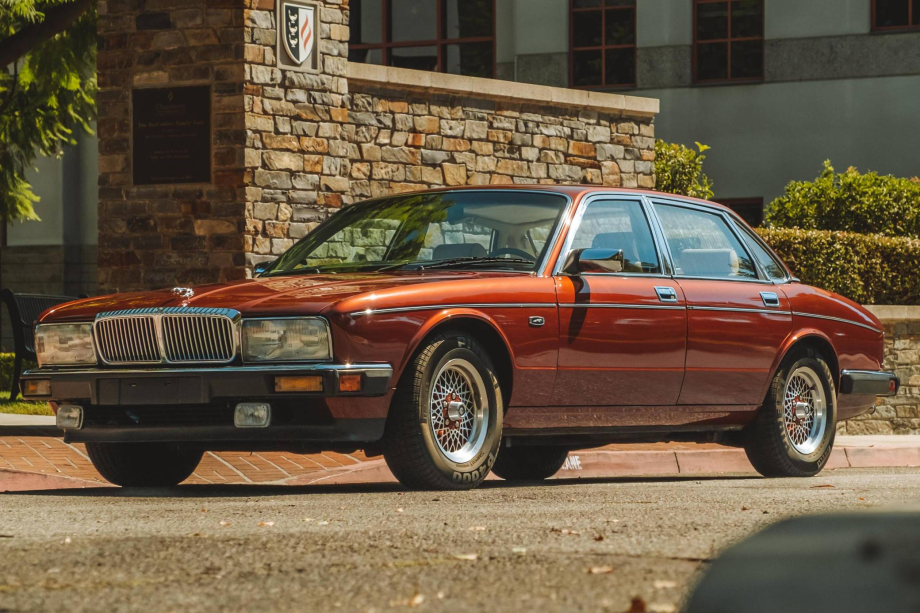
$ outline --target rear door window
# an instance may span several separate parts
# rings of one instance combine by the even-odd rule
[[[661,274],[661,267],[648,221],[639,202],[634,200],[612,200],[594,200],[588,203],[573,237],[570,249],[594,248],[622,250],[624,258],[624,273]]]

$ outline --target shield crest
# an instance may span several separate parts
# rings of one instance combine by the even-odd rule
[[[301,65],[309,59],[312,53],[314,45],[314,6],[305,6],[289,3],[284,3],[282,12],[284,21],[280,29],[285,49],[288,55],[296,64]]]

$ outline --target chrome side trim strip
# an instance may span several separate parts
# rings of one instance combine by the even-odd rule
[[[614,303],[582,303],[578,304],[560,304],[560,308],[603,308],[626,309],[639,309],[662,310],[685,310],[686,307],[682,305],[636,304]]]
[[[703,306],[691,306],[686,307],[690,310],[713,311],[741,312],[744,313],[757,313],[775,315],[792,315],[792,311],[787,311],[772,309],[746,308],[742,307],[725,307]]]
[[[350,312],[350,316],[355,317],[369,315],[430,310],[438,310],[452,308],[554,308],[558,305],[554,303],[482,303],[480,304],[452,304],[428,305],[405,307],[398,307],[378,309],[369,308],[361,311]]]
[[[797,312],[793,311],[792,315],[812,318],[845,323],[864,328],[875,332],[882,333],[883,331],[870,325],[841,318],[829,316],[807,313]]]
[[[204,367],[177,368],[113,369],[102,369],[98,368],[88,369],[81,368],[67,369],[62,368],[54,369],[35,369],[24,372],[23,374],[40,376],[58,374],[81,374],[110,375],[114,377],[137,374],[178,375],[189,375],[209,373],[241,373],[258,371],[273,372],[327,372],[331,371],[354,372],[370,372],[375,373],[392,372],[392,365],[384,363],[358,364],[346,364],[311,363],[307,364],[268,364],[244,366]]]

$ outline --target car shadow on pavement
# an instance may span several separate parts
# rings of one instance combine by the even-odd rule
[[[410,491],[397,483],[379,482],[381,483],[288,485],[277,484],[185,485],[170,487],[136,488],[105,487],[74,488],[51,490],[39,490],[8,492],[7,495],[18,495],[81,498],[174,498],[255,497],[338,494],[401,493]],[[478,490],[497,490],[510,488],[563,487],[574,487],[583,485],[641,483],[639,484],[714,481],[762,480],[758,475],[696,475],[604,477],[573,479],[555,479],[543,481],[510,483],[500,480],[489,480],[481,485]],[[428,492],[433,493],[450,493],[446,492]]]

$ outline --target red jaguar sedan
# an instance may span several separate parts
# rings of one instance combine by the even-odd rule
[[[743,445],[754,467],[765,476],[810,476],[822,470],[832,450],[836,424],[870,410],[878,396],[896,394],[900,381],[881,369],[884,333],[873,314],[846,298],[800,283],[762,240],[730,210],[711,202],[651,192],[579,186],[440,189],[368,200],[342,209],[247,281],[90,298],[57,306],[42,315],[35,330],[39,367],[23,377],[24,397],[52,401],[66,441],[86,443],[88,455],[105,479],[124,486],[174,485],[189,477],[207,449],[364,450],[370,455],[382,454],[399,481],[412,488],[461,489],[476,487],[491,471],[508,480],[543,480],[559,470],[569,451],[619,441],[717,440]]]

